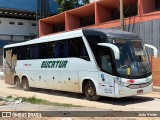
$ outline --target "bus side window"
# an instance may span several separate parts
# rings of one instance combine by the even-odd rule
[[[34,49],[34,59],[39,59],[40,55],[39,54],[39,45],[37,44],[35,44]]]
[[[22,47],[18,47],[17,51],[18,55],[17,53],[17,59],[19,60],[23,60],[23,53],[24,55],[23,50],[23,45]]]
[[[101,58],[100,57],[101,61],[101,66],[99,67],[103,68],[101,69],[107,72],[112,74],[113,73],[112,69],[111,56],[110,51],[108,51],[108,50],[104,48],[103,50],[100,50],[100,54]]]
[[[84,43],[82,38],[80,37],[78,38],[74,38],[69,40],[69,46],[68,44],[69,48],[69,57],[75,57],[83,59],[89,61],[90,60],[88,54]]]
[[[34,45],[30,45],[30,59],[34,59]]]
[[[53,42],[49,42],[48,45],[47,50],[48,48],[48,58],[54,58],[54,53],[53,48],[54,50],[53,45],[54,47]]]
[[[59,41],[55,42],[54,52],[55,56],[55,58],[63,58],[68,57],[68,48],[67,50],[68,46],[67,48],[68,45],[66,40],[62,40],[64,41]]]
[[[39,46],[40,55],[40,59],[45,59],[50,58],[49,55],[49,43],[48,42],[46,43],[40,43]]]

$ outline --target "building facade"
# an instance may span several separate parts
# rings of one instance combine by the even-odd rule
[[[37,24],[35,15],[36,16],[35,12],[26,11],[22,10],[18,10],[9,8],[0,8],[0,66],[2,66],[3,62],[3,49],[4,45],[20,42],[21,42],[35,38],[37,35]]]
[[[56,2],[52,0],[11,0],[7,1],[5,0],[1,0],[0,3],[0,65],[1,67],[3,63],[2,60],[3,60],[2,56],[3,46],[9,44],[30,40],[36,37],[38,37],[38,25],[37,23],[38,19],[43,18],[47,16],[54,15],[58,13],[58,9],[57,11],[58,6]]]

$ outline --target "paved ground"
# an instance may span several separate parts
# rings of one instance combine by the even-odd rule
[[[15,87],[7,84],[5,84],[3,80],[0,80],[0,94],[3,95],[10,95],[26,97],[30,97],[34,96],[37,98],[39,98],[47,100],[53,102],[65,103],[70,104],[96,108],[103,109],[118,110],[137,111],[160,111],[160,92],[154,92],[149,94],[137,96],[122,98],[118,99],[114,98],[110,98],[106,97],[101,98],[98,102],[96,101],[90,101],[86,100],[85,96],[81,94],[70,93],[66,92],[61,92],[49,90],[35,89],[34,89],[31,91],[25,91],[16,89]]]
[[[36,96],[34,97],[39,98],[47,100],[53,102],[65,103],[70,104],[84,106],[81,110],[83,111],[86,110],[97,110],[116,111],[114,110],[123,111],[160,111],[160,92],[153,92],[149,94],[137,96],[122,98],[118,99],[114,98],[103,97],[98,101],[90,101],[86,100],[85,96],[81,94],[70,93],[66,92],[62,92],[49,90],[37,89],[33,89],[30,91],[25,91],[16,89],[15,87],[11,85],[5,84],[3,80],[0,80],[0,96],[6,96],[11,95],[17,97],[15,96],[27,97],[31,97]],[[130,119],[124,118],[112,118],[113,119],[111,120],[116,120],[120,119],[125,120],[136,120],[139,118],[128,118]],[[145,120],[156,120],[160,119],[160,118],[145,118]],[[85,118],[76,118],[76,119],[77,120],[83,119],[85,120]],[[88,117],[87,120],[92,120],[93,118]],[[93,119],[99,120],[103,119],[101,118],[95,118]],[[50,118],[44,118],[41,120],[52,119]],[[111,119],[111,118],[104,118],[107,120]],[[61,108],[62,110],[66,110],[62,108]],[[7,108],[8,107],[4,108],[6,110]],[[57,120],[59,119],[61,118],[57,118]],[[75,119],[73,117],[72,120]],[[67,119],[65,120],[69,120],[71,119]],[[13,107],[8,108],[9,109]],[[31,109],[34,110],[34,109],[35,108]],[[60,109],[59,108],[55,108],[58,109]],[[26,109],[27,111],[27,106]],[[51,109],[46,109],[49,110]]]

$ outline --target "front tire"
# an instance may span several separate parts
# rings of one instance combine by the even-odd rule
[[[25,77],[24,76],[22,83],[22,87],[24,91],[29,91],[30,89],[28,79]]]
[[[85,95],[88,100],[96,101],[101,97],[97,95],[95,86],[93,82],[92,81],[88,81],[85,85]]]

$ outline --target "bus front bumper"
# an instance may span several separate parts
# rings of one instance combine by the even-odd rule
[[[153,91],[153,82],[148,86],[143,88],[133,89],[123,86],[119,85],[116,83],[115,84],[115,97],[118,98],[130,96],[139,95],[150,93]]]

